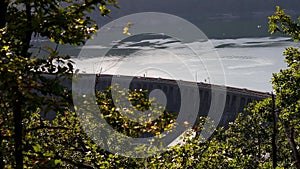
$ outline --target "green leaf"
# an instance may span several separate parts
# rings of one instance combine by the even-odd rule
[[[37,145],[32,146],[35,152],[41,152],[41,146],[39,144],[35,144]]]
[[[64,163],[59,159],[55,159],[54,162],[55,165],[62,165]]]

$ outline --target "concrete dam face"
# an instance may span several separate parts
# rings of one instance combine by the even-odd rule
[[[157,94],[162,98],[161,102],[165,102],[166,110],[170,112],[179,113],[184,106],[188,107],[191,105],[195,107],[195,105],[199,106],[198,112],[195,112],[200,116],[220,116],[211,118],[219,120],[218,126],[226,126],[230,122],[234,121],[238,114],[239,113],[244,112],[244,108],[251,102],[257,100],[261,100],[270,96],[270,94],[266,93],[237,88],[214,85],[202,83],[179,81],[157,78],[139,77],[108,75],[101,74],[96,77],[95,91],[104,91],[108,87],[117,83],[121,88],[133,90],[147,90],[148,96],[155,96]]]

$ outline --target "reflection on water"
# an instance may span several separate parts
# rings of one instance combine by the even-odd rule
[[[93,72],[111,74],[119,73],[118,69],[123,62],[129,63],[125,69],[123,68],[121,73],[126,75],[145,76],[168,78],[174,78],[184,80],[205,82],[212,75],[207,71],[207,67],[214,67],[215,63],[220,60],[224,67],[224,71],[226,78],[226,85],[262,91],[272,91],[270,80],[273,72],[277,72],[286,67],[282,54],[286,46],[296,45],[287,38],[251,38],[229,39],[212,39],[208,42],[184,44],[172,38],[162,35],[155,35],[149,34],[144,37],[128,38],[126,40],[113,42],[115,46],[104,56],[99,56],[99,50],[105,47],[97,46],[85,46],[88,52],[86,53],[84,58],[76,58],[82,47],[59,46],[58,49],[61,53],[71,55],[76,64],[84,65],[87,67],[86,72]],[[197,49],[202,51],[195,51],[202,54],[198,57],[202,62],[195,60],[195,53],[189,49],[188,45],[199,45]],[[44,46],[46,45],[54,47],[50,42],[36,42],[35,46]],[[43,51],[32,50],[35,55],[43,55]],[[209,57],[216,51],[220,57]],[[162,68],[166,70],[164,73],[154,68]],[[189,70],[185,70],[187,66],[183,64],[188,64]],[[172,71],[170,76],[167,71]],[[192,76],[186,74],[188,71]],[[144,69],[148,67],[153,69]],[[214,69],[221,69],[217,67]]]

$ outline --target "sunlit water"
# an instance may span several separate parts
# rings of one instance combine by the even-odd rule
[[[272,86],[270,82],[273,73],[286,68],[284,61],[283,51],[287,47],[297,45],[288,38],[251,38],[229,39],[211,39],[208,41],[185,44],[170,38],[157,38],[153,38],[136,41],[130,41],[114,42],[116,46],[103,56],[99,56],[99,50],[102,50],[103,46],[89,45],[82,47],[72,48],[68,47],[58,48],[61,52],[72,55],[76,68],[80,68],[79,72],[88,73],[94,73],[113,74],[137,76],[157,77],[171,79],[213,83],[236,87],[249,89],[266,92],[272,91]],[[81,49],[84,49],[84,54],[78,57]]]

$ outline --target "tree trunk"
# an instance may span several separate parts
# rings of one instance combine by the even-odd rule
[[[4,27],[6,24],[6,16],[8,3],[5,2],[5,0],[0,0],[0,29]],[[2,133],[0,133],[0,168],[4,168],[3,153],[3,146],[2,148],[3,144],[2,146],[3,138]]]
[[[16,99],[13,104],[13,109],[14,127],[14,140],[15,152],[14,152],[16,164],[16,169],[23,169],[23,144],[22,140],[23,136],[22,115],[22,106],[21,108],[22,102],[22,95],[19,91],[18,87],[16,85],[13,89],[15,93]]]
[[[30,43],[32,36],[33,32],[32,27],[32,23],[31,6],[30,1],[26,1],[25,3],[26,9],[27,28],[26,28],[27,30],[25,32],[25,36],[23,40],[23,45],[21,49],[21,54],[24,58],[25,57],[29,58],[30,56],[29,52],[28,54],[28,50],[30,47]]]
[[[299,169],[300,169],[300,160],[299,153],[297,149],[297,146],[294,139],[294,128],[292,128],[290,132],[290,134],[288,134],[288,140],[294,156],[294,158],[296,162],[296,167]]]
[[[3,157],[4,159],[3,154],[3,147],[2,143],[3,139],[1,132],[0,133],[0,169],[4,168],[4,160]]]
[[[9,3],[5,2],[7,0],[0,0],[0,28],[3,28],[6,24],[6,16],[8,4]]]
[[[273,113],[272,111],[273,119],[273,125],[272,142],[272,160],[273,168],[275,169],[277,166],[277,147],[276,143],[277,139],[277,114],[275,108],[275,98],[273,92],[272,93],[272,109]]]

